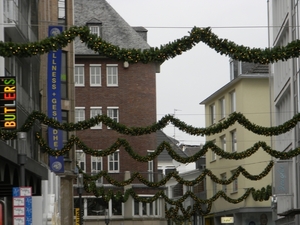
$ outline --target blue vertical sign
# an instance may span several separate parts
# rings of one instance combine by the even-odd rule
[[[60,122],[62,121],[61,110],[61,66],[62,50],[58,49],[55,51],[50,51],[48,54],[48,60],[47,83],[47,95],[48,117],[56,120]],[[49,127],[48,130],[48,141],[50,149],[58,150],[62,149],[63,145],[63,135],[62,130],[60,130]],[[49,156],[49,165],[52,172],[59,173],[64,173],[64,156]],[[48,36],[54,36],[62,32],[62,26],[49,26],[48,32]]]

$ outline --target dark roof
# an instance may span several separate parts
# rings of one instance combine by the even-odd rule
[[[74,22],[76,26],[86,26],[86,22],[97,22],[102,24],[101,38],[106,41],[121,48],[147,49],[150,47],[146,41],[115,11],[107,1],[103,0],[74,0],[74,12],[75,22]],[[85,43],[81,43],[81,41],[76,38],[75,43],[75,54],[91,54],[95,55],[96,53],[85,46]]]
[[[173,150],[181,157],[182,157],[186,158],[187,156],[181,149],[177,144],[179,143],[179,142],[172,138],[166,135],[163,131],[160,130],[156,132],[157,138],[157,147],[164,141],[169,143]],[[165,149],[158,157],[158,161],[168,161],[172,162],[173,159],[172,158],[168,153],[169,152]]]
[[[194,155],[202,149],[203,145],[198,146],[200,145],[196,146],[186,146],[182,148],[184,148],[184,152],[187,154],[185,155],[192,156]]]
[[[247,74],[265,74],[269,73],[269,66],[267,65],[260,64],[256,64],[251,67],[253,68],[251,68],[246,72],[244,73]]]

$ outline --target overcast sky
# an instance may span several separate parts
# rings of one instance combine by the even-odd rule
[[[216,0],[212,1],[202,0],[113,0],[107,0],[116,11],[132,26],[144,26],[148,31],[148,42],[150,46],[155,47],[166,44],[189,34],[188,32],[194,27],[211,27],[213,32],[220,38],[226,38],[240,45],[263,48],[268,47],[268,35],[267,26],[268,22],[267,1],[259,0]],[[195,127],[205,127],[205,123],[204,106],[199,104],[203,100],[229,82],[229,57],[222,56],[202,43],[198,43],[193,49],[165,62],[161,66],[161,72],[157,74],[157,120],[168,114],[175,114],[175,117],[186,123]],[[192,136],[183,133],[171,125],[162,130],[169,136],[174,137],[182,143],[196,145],[201,143],[205,144],[205,138]]]

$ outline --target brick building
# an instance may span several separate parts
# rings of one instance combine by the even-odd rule
[[[118,122],[130,127],[144,127],[156,122],[156,72],[159,66],[154,63],[145,64],[141,63],[129,64],[123,61],[119,61],[100,55],[89,49],[78,39],[75,43],[75,68],[74,72],[75,84],[75,122],[86,120],[99,114],[106,115]],[[76,0],[74,7],[75,26],[88,26],[91,32],[99,36],[105,41],[122,48],[148,49],[150,47],[147,43],[147,30],[142,27],[131,27],[123,19],[106,1],[100,1],[92,0],[83,2]],[[108,203],[104,202],[101,198],[96,198],[88,193],[84,193],[84,218],[85,224],[90,224],[96,220],[104,220],[105,216],[109,216],[113,221],[131,224],[135,221],[139,224],[152,220],[151,224],[164,224],[164,203],[161,198],[152,203],[144,203],[136,201],[130,197],[126,203],[122,203],[112,200]],[[150,181],[154,181],[157,170],[157,164],[156,160],[149,162],[139,162],[134,159],[122,148],[107,157],[95,157],[85,153],[80,149],[76,149],[78,163],[86,174],[96,174],[102,171],[107,171],[112,178],[121,181],[128,178],[134,172],[139,172]],[[122,135],[103,124],[99,124],[89,129],[80,131],[76,134],[85,145],[95,150],[106,150],[120,138],[126,139],[134,151],[141,156],[145,156],[156,149],[156,133],[140,136],[134,136]],[[148,187],[137,180],[130,185],[140,197],[151,197],[158,191]],[[114,187],[103,178],[97,181],[97,186],[112,190],[124,191],[123,188]],[[75,197],[75,208],[79,202]]]

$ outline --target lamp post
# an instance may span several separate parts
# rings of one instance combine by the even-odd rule
[[[79,197],[79,224],[82,225],[83,225],[83,215],[82,211],[83,211],[82,203],[82,199],[83,185],[83,174],[81,173],[78,174],[77,183],[77,189]]]
[[[26,149],[27,133],[25,132],[17,132],[18,146],[18,163],[20,166],[20,186],[23,187],[25,186],[25,172],[26,154]]]
[[[105,224],[108,225],[110,221],[108,210],[109,209],[106,209],[105,218]]]

